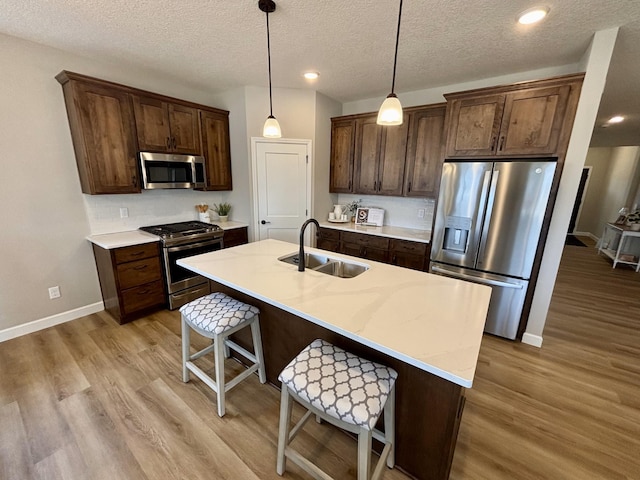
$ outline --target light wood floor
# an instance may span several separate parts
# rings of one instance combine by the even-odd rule
[[[179,318],[177,312],[162,312],[120,327],[104,312],[0,344],[0,480],[37,479],[276,479],[275,460],[279,396],[275,389],[261,386],[255,376],[229,392],[226,417],[217,418],[211,392],[197,380],[185,385],[180,379]],[[541,349],[485,335],[473,389],[469,390],[450,479],[640,479],[640,274],[624,268],[612,269],[610,260],[598,257],[591,241],[590,248],[566,246]],[[339,479],[355,479],[355,441],[329,427],[311,421],[297,440],[300,449]],[[308,478],[292,464],[284,478]],[[395,470],[384,473],[387,480],[408,478]],[[238,368],[229,360],[227,370]]]

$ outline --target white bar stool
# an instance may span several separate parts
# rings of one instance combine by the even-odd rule
[[[217,292],[199,298],[181,307],[183,382],[189,382],[189,371],[193,372],[199,378],[217,394],[217,410],[220,417],[225,415],[225,393],[257,370],[260,382],[265,384],[266,378],[259,322],[259,309],[234,299],[223,293]],[[229,348],[239,353],[252,362],[253,365],[225,384],[224,365],[225,358],[229,356]],[[228,338],[232,334],[247,326],[251,326],[252,338],[255,355],[245,349]],[[192,362],[198,358],[214,350],[215,370],[215,381]],[[190,356],[190,328],[202,335],[213,340],[213,344]]]
[[[397,372],[391,368],[361,358],[318,338],[308,346],[283,369],[278,378],[282,383],[277,460],[277,474],[284,475],[287,457],[316,479],[327,480],[332,478],[289,445],[312,414],[338,427],[358,435],[358,480],[380,479],[385,461],[389,469],[394,467],[395,423],[395,393],[394,388]],[[372,476],[369,477],[372,437],[385,444]],[[291,397],[308,410],[297,424],[289,431],[292,406]],[[379,417],[384,410],[384,433],[374,428]]]

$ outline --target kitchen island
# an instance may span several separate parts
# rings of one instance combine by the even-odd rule
[[[271,383],[278,386],[277,375],[287,363],[315,338],[322,338],[356,354],[390,366],[398,371],[396,410],[396,465],[418,479],[444,479],[448,477],[464,402],[464,390],[472,385],[491,291],[488,287],[334,253],[328,256],[368,265],[369,269],[355,278],[339,278],[311,270],[299,273],[296,266],[279,261],[280,257],[297,251],[298,245],[274,240],[267,240],[183,259],[178,264],[212,280],[212,291],[222,291],[259,308],[267,377]],[[239,341],[249,347],[250,339],[241,335]],[[328,253],[308,247],[306,251]]]

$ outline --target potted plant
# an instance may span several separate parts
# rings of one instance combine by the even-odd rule
[[[213,205],[213,209],[218,215],[221,222],[226,222],[231,209],[231,204],[226,202],[221,202],[223,203]]]
[[[353,222],[355,218],[354,216],[357,210],[361,205],[362,200],[358,199],[350,202],[344,205],[343,209],[343,213],[344,213],[348,214]]]

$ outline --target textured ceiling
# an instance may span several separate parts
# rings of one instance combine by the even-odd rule
[[[595,31],[621,26],[597,125],[616,113],[629,117],[623,124],[595,129],[593,145],[640,145],[640,0],[548,0],[541,2],[552,8],[549,16],[541,25],[525,27],[515,23],[517,13],[537,4],[536,0],[404,0],[397,72],[396,92],[402,92],[579,62]],[[267,85],[265,15],[257,9],[257,0],[126,0],[0,0],[0,32],[86,56],[96,57],[126,65],[135,64],[197,88],[219,91],[243,85]],[[313,88],[341,102],[386,95],[390,89],[398,0],[276,0],[278,10],[270,15],[273,80],[274,87]],[[311,85],[301,77],[303,70],[318,70],[322,76]]]

